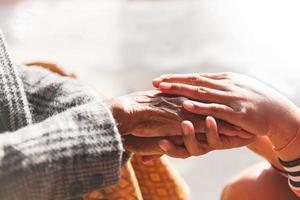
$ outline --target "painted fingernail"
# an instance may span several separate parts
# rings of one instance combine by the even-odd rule
[[[183,104],[184,108],[191,110],[194,109],[194,104],[190,101],[185,101]]]
[[[168,90],[171,89],[172,85],[172,84],[164,82],[163,82],[159,84],[159,88],[164,90]]]

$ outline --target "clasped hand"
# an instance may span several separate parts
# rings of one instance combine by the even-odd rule
[[[220,120],[216,120],[212,117],[208,117],[190,112],[185,109],[183,105],[188,99],[185,97],[163,94],[158,91],[147,91],[143,92],[139,92],[124,96],[105,101],[106,105],[110,108],[117,123],[119,131],[123,137],[125,149],[137,154],[143,155],[145,160],[156,158],[164,154],[178,158],[186,158],[192,156],[197,156],[205,154],[213,150],[220,149],[227,149],[245,146],[253,141],[253,135],[235,126]]]

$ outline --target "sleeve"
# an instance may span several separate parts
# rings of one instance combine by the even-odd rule
[[[66,110],[75,106],[82,105],[90,102],[97,101],[101,101],[104,99],[102,95],[92,88],[84,84],[80,81],[76,79],[61,76],[46,69],[40,67],[36,67],[18,66],[17,68],[21,78],[24,88],[25,93],[29,106],[30,111],[32,118],[33,123],[37,123],[42,121],[52,116],[60,113]]]
[[[116,183],[119,179],[123,148],[121,143],[121,139],[112,116],[105,106],[100,102],[94,102],[71,108],[45,120],[42,122],[27,126],[14,132],[7,132],[0,135],[0,199],[11,200],[75,200],[79,200],[84,193]]]
[[[279,160],[281,164],[284,168],[285,170],[288,174],[288,183],[292,191],[299,197],[300,197],[300,159],[292,161],[283,161],[279,159]]]

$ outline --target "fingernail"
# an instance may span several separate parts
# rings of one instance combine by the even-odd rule
[[[167,150],[168,152],[168,148],[167,145],[165,141],[159,141],[159,143],[158,143],[161,149],[166,152]]]
[[[159,84],[159,88],[164,90],[168,90],[171,89],[172,85],[172,84],[164,82],[163,82]]]
[[[154,86],[157,87],[160,85],[158,84],[162,82],[162,79],[160,78],[154,78],[156,79],[152,79],[154,80],[152,81]]]
[[[194,104],[190,101],[185,101],[183,104],[184,108],[188,109],[189,110],[195,109],[194,108]]]

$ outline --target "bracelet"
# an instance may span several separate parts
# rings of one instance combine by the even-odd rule
[[[274,151],[279,152],[284,150],[290,146],[297,140],[300,135],[300,128],[299,128],[297,133],[295,137],[288,143],[284,146],[280,148],[274,148]]]

